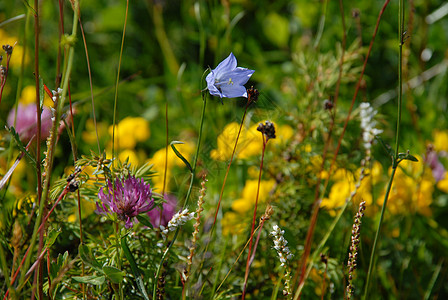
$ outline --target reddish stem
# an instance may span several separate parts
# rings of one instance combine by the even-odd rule
[[[363,66],[360,76],[356,85],[354,95],[352,99],[351,103],[344,125],[342,132],[339,138],[337,147],[336,147],[330,167],[329,171],[329,175],[326,179],[323,191],[325,191],[328,184],[331,173],[335,164],[336,159],[341,145],[342,140],[346,131],[347,126],[350,119],[352,110],[357,97],[366,67],[373,45],[379,26],[382,15],[390,1],[391,0],[386,0],[378,16],[375,28]],[[302,261],[299,268],[300,273],[299,288],[304,284],[305,276],[305,272],[307,264],[308,257],[310,252],[312,237],[314,232],[321,201],[319,196],[315,201],[313,205],[313,212],[309,229],[307,234],[304,253],[302,257]]]
[[[4,76],[2,78],[0,90],[0,105],[1,103],[2,95],[4,87],[6,83],[7,76],[9,72],[9,65],[11,57],[11,55],[9,54],[7,54],[6,64],[6,68]]]
[[[255,226],[256,216],[259,197],[259,193],[261,181],[262,169],[263,169],[264,157],[266,146],[268,139],[265,139],[265,137],[264,133],[262,133],[263,143],[262,153],[260,167],[258,182],[257,192],[256,197],[252,222],[249,246],[247,260],[246,264],[245,277],[242,295],[242,299],[244,300],[245,298],[247,283],[251,262],[251,253],[253,241],[253,237]]]
[[[69,191],[69,183],[67,183],[67,184],[63,191],[58,198],[46,216],[43,220],[39,228],[38,227],[38,232],[40,232],[44,227],[46,222],[54,210],[57,205]],[[22,260],[11,281],[10,285],[12,286],[14,283],[25,260],[29,253],[30,249],[31,248],[28,248]],[[6,300],[9,293],[9,289],[5,295],[4,300]]]

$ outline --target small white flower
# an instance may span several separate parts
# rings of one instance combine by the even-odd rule
[[[168,223],[166,228],[162,225],[159,227],[162,233],[164,239],[166,239],[166,237],[170,231],[173,231],[195,217],[195,213],[193,212],[189,213],[187,208],[182,211],[177,213],[176,213]]]
[[[288,246],[286,245],[288,244],[287,240],[283,237],[284,232],[285,231],[280,229],[279,225],[274,225],[273,228],[274,229],[271,233],[274,239],[274,246],[273,248],[277,251],[281,265],[281,266],[285,266],[288,260],[292,259],[293,255],[292,255]]]
[[[375,128],[377,124],[374,118],[377,113],[377,111],[372,108],[369,103],[365,102],[360,104],[361,127],[363,131],[362,138],[363,136],[364,147],[368,150],[370,149],[374,139],[376,135],[378,135],[383,132],[382,130]]]

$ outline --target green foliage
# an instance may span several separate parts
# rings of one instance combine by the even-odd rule
[[[297,290],[309,229],[315,225],[301,298],[345,299],[353,217],[361,200],[367,202],[362,224],[357,269],[353,272],[354,298],[358,299],[365,284],[373,239],[391,167],[397,172],[390,194],[370,290],[372,299],[429,299],[447,294],[445,265],[448,254],[448,187],[447,178],[448,158],[446,49],[448,20],[435,14],[444,1],[410,1],[405,6],[405,39],[403,57],[404,98],[399,150],[392,149],[395,140],[398,63],[397,17],[398,3],[391,2],[383,15],[353,109],[351,103],[382,2],[366,1],[355,2],[290,0],[267,1],[129,1],[117,100],[117,127],[112,126],[118,62],[127,1],[81,1],[80,19],[85,35],[70,36],[73,14],[71,2],[42,2],[39,8],[39,75],[35,74],[33,15],[36,11],[31,2],[9,1],[0,2],[0,42],[15,45],[0,106],[0,146],[0,175],[3,179],[0,194],[0,283],[0,297],[4,297],[12,277],[28,248],[38,215],[37,207],[47,174],[52,174],[44,218],[59,198],[46,223],[41,245],[49,249],[42,259],[44,280],[35,286],[50,299],[84,298],[149,299],[148,291],[157,290],[157,296],[169,299],[240,298],[243,286],[249,236],[261,162],[262,136],[255,129],[258,122],[274,121],[277,138],[268,143],[263,163],[256,225],[263,224],[254,235],[257,247],[248,278],[247,299],[281,299],[288,269],[291,273],[293,295]],[[7,121],[17,104],[51,106],[43,84],[56,91],[67,69],[69,48],[75,52],[67,100],[62,111],[64,128],[59,129],[51,173],[42,165],[48,154],[49,142],[34,140],[28,147],[21,136],[22,123]],[[246,87],[253,86],[261,92],[258,101],[250,105],[243,119],[247,99],[207,99],[203,131],[199,132],[203,89],[206,85],[201,76],[208,67],[213,68],[232,51],[238,59],[238,66],[256,70]],[[136,216],[134,227],[125,228],[126,209],[103,216],[94,212],[103,205],[98,196],[100,189],[132,175],[151,185],[154,207]],[[187,221],[176,235],[162,233],[172,215],[180,209],[188,193],[190,212],[196,211],[201,179],[207,177],[205,202],[197,225]],[[376,127],[383,130],[366,151],[359,103],[368,102],[377,110]],[[281,227],[293,257],[285,267],[281,266],[270,232],[275,224]],[[222,197],[221,210],[215,211],[237,132],[241,121],[243,129]],[[30,299],[34,275],[14,295]],[[193,165],[197,137],[202,137],[197,166]],[[32,265],[39,255],[37,244],[29,253]],[[167,219],[161,218],[160,209],[173,211]],[[35,76],[38,76],[39,99],[35,99]],[[21,270],[14,288],[29,270]],[[315,207],[321,207],[315,222],[312,218]],[[86,55],[89,59],[92,81],[90,85]],[[10,168],[21,154],[27,158]],[[187,283],[186,266],[192,264]],[[164,264],[158,265],[169,246]],[[175,207],[167,207],[172,197]]]

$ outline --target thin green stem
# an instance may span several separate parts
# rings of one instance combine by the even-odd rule
[[[124,41],[126,32],[127,20],[128,16],[129,0],[127,0],[126,5],[125,18],[124,22],[122,38],[120,50],[119,60],[115,87],[114,104],[113,120],[112,141],[112,158],[116,157],[115,156],[115,140],[116,118],[117,110],[118,94],[118,90],[120,73],[122,60],[124,44]]]
[[[374,264],[376,251],[381,229],[385,210],[386,210],[387,202],[397,168],[401,160],[398,157],[399,151],[400,129],[402,109],[402,73],[402,66],[403,56],[402,49],[404,41],[404,0],[399,0],[399,11],[398,16],[399,20],[398,40],[399,38],[399,52],[398,75],[398,82],[399,88],[397,114],[396,144],[395,152],[392,163],[392,171],[388,185],[386,191],[377,230],[375,237],[370,259],[366,282],[365,287],[363,299],[367,299],[367,294],[368,292]]]
[[[320,204],[322,197],[318,196],[324,194],[328,186],[329,182],[342,142],[344,136],[349,122],[351,118],[351,114],[358,94],[367,64],[379,27],[380,21],[385,10],[390,1],[391,0],[385,0],[383,7],[379,13],[375,27],[363,65],[360,76],[356,85],[355,90],[343,128],[342,133],[339,137],[337,145],[328,171],[329,175],[326,179],[322,190],[319,194],[320,178],[316,188],[315,197],[312,211],[313,211],[305,243],[305,249],[293,280],[294,286],[297,278],[300,275],[297,289],[293,300],[299,299],[300,295],[301,287],[304,284],[306,267],[311,248],[312,239],[320,208]]]
[[[68,43],[69,51],[66,68],[64,73],[63,84],[63,90],[58,101],[57,112],[55,116],[54,126],[52,127],[52,131],[50,135],[54,136],[48,147],[48,162],[46,166],[46,177],[42,194],[42,198],[39,204],[39,210],[30,242],[29,249],[34,249],[39,227],[41,223],[44,209],[47,199],[49,190],[53,159],[57,133],[60,120],[61,112],[63,108],[69,80],[73,63],[74,55],[74,47],[73,43]],[[76,36],[77,32],[77,25],[79,2],[75,0],[74,5],[74,13],[72,33],[71,36],[73,41]],[[22,271],[22,275],[20,279],[17,291],[19,291],[24,285],[26,277],[25,275],[29,267],[30,263],[31,255],[26,258]],[[37,141],[37,145],[39,145],[39,138]],[[40,130],[39,129],[38,134],[39,136]],[[40,185],[39,181],[37,185]],[[39,101],[38,97],[37,101]]]
[[[398,100],[397,123],[396,136],[396,140],[395,159],[399,158],[398,157],[399,149],[400,128],[402,109],[401,110],[402,104],[402,99],[403,93],[402,89],[403,85],[403,76],[402,72],[403,66],[402,68],[403,60],[403,54],[404,34],[405,36],[404,29],[404,0],[399,0],[399,37],[398,35],[399,43],[399,50],[398,73],[398,83],[399,87]]]
[[[363,299],[367,299],[367,295],[372,272],[377,245],[382,225],[383,217],[384,217],[384,213],[386,209],[387,202],[392,185],[395,174],[397,168],[392,168],[392,172],[391,175],[386,191],[383,204],[382,207],[380,218],[377,229],[371,254],[370,260],[365,287]]]
[[[182,209],[182,210],[186,208],[188,203],[194,181],[196,170],[197,163],[199,155],[202,135],[204,120],[205,119],[206,101],[207,96],[206,91],[202,93],[203,103],[201,118],[199,131],[197,144],[196,148],[196,152],[193,163],[191,175],[190,184],[186,196]],[[156,299],[157,284],[160,273],[165,259],[170,250],[174,244],[179,232],[179,226],[176,230],[173,238],[166,249],[163,254],[155,275],[153,285],[153,299]]]
[[[264,133],[262,133],[263,143],[262,153],[259,173],[257,190],[254,209],[252,222],[250,240],[247,259],[246,263],[246,267],[242,295],[242,299],[244,300],[245,299],[247,283],[248,279],[251,262],[251,252],[252,248],[254,231],[255,227],[256,216],[259,197],[259,193],[261,181],[262,172],[264,160],[266,145],[269,139],[265,139],[265,137]]]
[[[121,229],[119,225],[119,223],[115,223],[114,226],[115,227],[116,241],[115,245],[116,247],[117,267],[117,268],[121,270],[122,263],[121,258],[120,252],[121,246]],[[121,299],[125,299],[123,297],[123,293],[122,284],[120,281],[119,286],[119,290],[117,293],[117,298],[121,300]]]

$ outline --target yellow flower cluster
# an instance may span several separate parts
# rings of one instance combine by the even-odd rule
[[[448,152],[448,131],[443,131],[437,130],[433,132],[434,137],[434,141],[433,146],[434,144],[434,148],[437,152],[441,151],[445,151]]]
[[[11,36],[5,31],[2,29],[0,29],[0,40],[2,45],[6,45],[7,44],[14,47],[10,62],[10,68],[16,68],[21,65],[23,53],[23,48],[20,44],[20,42],[17,37]],[[25,58],[25,63],[26,65],[29,61],[29,57],[26,53]],[[6,58],[6,54],[4,58],[5,60]]]
[[[258,185],[258,180],[247,180],[241,194],[241,198],[234,200],[231,205],[232,211],[227,212],[225,213],[221,222],[223,229],[223,235],[238,234],[242,232],[244,228],[246,228],[248,223],[245,221],[247,216],[251,215],[250,212],[253,208],[255,204]],[[262,180],[260,183],[259,197],[258,204],[265,203],[268,199],[269,193],[273,188],[275,184],[275,180]]]
[[[262,137],[261,133],[257,131],[258,123],[248,128],[242,127],[234,157],[241,159],[246,159],[252,156],[261,154],[262,144]],[[238,134],[240,124],[234,122],[226,125],[222,133],[217,137],[217,149],[212,150],[210,154],[213,159],[216,160],[223,161],[230,160],[231,156]],[[278,126],[274,124],[276,129],[276,138],[269,142],[268,147],[273,144],[282,144],[293,136],[293,130],[289,125]]]
[[[335,215],[335,209],[343,206],[346,200],[355,189],[356,182],[359,178],[355,178],[354,174],[344,169],[338,169],[332,177],[334,183],[327,198],[324,198],[321,203],[321,207],[328,208],[331,215]],[[371,187],[380,181],[383,171],[381,164],[378,162],[373,162],[371,170],[367,169],[366,174],[359,187],[356,191],[356,194],[353,200],[357,206],[361,201],[365,201],[367,206],[369,206],[373,203]],[[358,177],[361,171],[358,169],[356,173]]]
[[[140,165],[140,164],[144,158],[144,153],[135,151],[135,149],[137,142],[142,142],[146,140],[150,137],[150,129],[149,122],[145,119],[141,117],[126,117],[118,123],[115,127],[115,149],[122,149],[118,155],[119,161],[125,161],[127,158],[129,163],[136,166]],[[113,126],[109,126],[109,133],[112,137],[113,131]]]
[[[134,149],[137,143],[137,142],[141,142],[146,140],[150,137],[150,133],[149,122],[145,119],[141,117],[127,117],[122,120],[119,123],[115,128],[115,147],[117,148]],[[113,126],[109,126],[109,133],[112,137],[113,130]]]
[[[430,206],[432,202],[432,195],[434,190],[435,182],[430,169],[431,168],[425,167],[423,159],[417,156],[418,162],[414,162],[406,160],[400,163],[395,175],[388,201],[387,208],[391,213],[396,214],[420,213],[421,214],[427,216],[431,215],[431,211]],[[381,205],[384,199],[384,191],[379,197],[377,203]],[[389,169],[389,174],[391,173],[392,169]]]
[[[419,162],[414,162],[406,160],[402,161],[397,169],[389,196],[387,207],[388,211],[393,214],[407,214],[418,213],[427,216],[431,214],[430,206],[432,202],[432,195],[434,191],[435,181],[432,175],[430,168],[424,166],[424,160],[420,157],[416,156]],[[358,179],[351,173],[344,169],[338,169],[332,177],[334,183],[327,198],[323,199],[321,206],[327,208],[331,215],[335,215],[335,210],[343,205],[346,200],[355,189],[355,185]],[[353,200],[356,205],[361,201],[366,201],[367,206],[371,206],[374,202],[372,196],[372,187],[380,181],[387,182],[387,178],[383,174],[382,166],[377,162],[373,162],[371,173],[366,175],[362,181],[360,187],[356,190],[356,194]],[[382,191],[376,199],[375,203],[381,207],[384,200],[385,192],[385,187],[381,187]],[[389,168],[389,177],[393,169]],[[360,174],[358,169],[356,174]]]
[[[21,95],[19,99],[19,102],[25,105],[27,105],[31,103],[35,103],[36,95],[36,88],[33,84],[28,86],[24,87],[21,93]],[[44,92],[44,105],[48,107],[53,107],[53,102],[52,100],[46,92]]]
[[[446,129],[445,131],[435,130],[433,134],[434,136],[434,140],[433,144],[435,151],[439,152],[441,151],[448,152],[448,132]],[[445,172],[444,177],[443,179],[437,182],[437,188],[442,191],[446,193],[448,193],[448,172]]]
[[[163,184],[165,171],[165,162],[167,156],[167,161],[166,187],[165,192],[167,192],[170,181],[172,177],[172,169],[177,166],[177,167],[181,167],[185,166],[183,162],[179,159],[171,148],[171,146],[168,146],[168,157],[166,154],[166,148],[163,148],[155,152],[152,158],[147,161],[153,165],[152,170],[156,171],[157,175],[153,177],[153,186],[158,192],[162,192],[163,188]],[[189,143],[183,144],[176,144],[176,149],[189,161],[194,149],[193,144]]]

